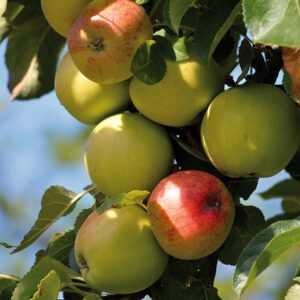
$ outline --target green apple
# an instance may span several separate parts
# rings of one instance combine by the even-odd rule
[[[296,151],[298,146],[299,134],[297,122],[298,119],[296,107],[291,99],[281,90],[271,85],[263,84],[247,84],[242,86],[232,88],[218,95],[212,102],[208,108],[201,124],[201,137],[203,146],[206,153],[213,165],[221,172],[228,176],[235,177],[244,177],[248,176],[265,177],[273,176],[284,168],[292,158]]]
[[[52,28],[60,34],[65,37],[67,37],[73,23],[80,15],[83,9],[91,0],[41,0],[41,6],[45,17]]]
[[[135,77],[132,78],[130,85],[130,96],[136,108],[144,115],[148,118],[158,123],[169,126],[179,127],[189,125],[195,121],[201,111],[205,109],[216,95],[223,90],[223,79],[216,63],[212,61],[209,67],[195,59],[191,59],[178,62],[167,61],[167,70],[165,75],[161,81],[153,85],[147,85]]]
[[[94,0],[86,6],[81,15],[74,23],[67,39],[69,51],[75,64],[82,73],[91,80],[104,84],[111,84],[125,80],[133,76],[130,70],[132,60],[136,51],[143,42],[152,37],[152,26],[150,18],[141,7],[131,0],[108,0],[104,2],[101,0]]]
[[[171,167],[173,160],[173,153],[171,141],[167,133],[164,128],[141,115],[127,112],[115,115],[105,119],[97,125],[90,135],[86,148],[85,157],[85,165],[88,173],[92,181],[99,189],[103,193],[107,195],[113,195],[128,192],[132,190],[150,190],[164,177],[170,172]]]
[[[77,261],[83,277],[90,286],[98,290],[105,292],[121,294],[127,294],[140,291],[152,285],[162,274],[167,266],[168,256],[159,246],[152,232],[149,220],[146,211],[141,207],[137,205],[131,205],[118,208],[111,208],[98,215],[95,211],[87,218],[81,227],[76,237],[75,244],[75,252]]]
[[[72,60],[69,53],[67,52],[59,64],[56,72],[55,81],[55,88],[56,94],[62,104],[72,116],[81,122],[87,124],[95,124],[107,117],[111,115],[125,110],[130,102],[128,88],[129,82],[125,81],[111,85],[102,85],[92,81],[87,78],[77,69]]]

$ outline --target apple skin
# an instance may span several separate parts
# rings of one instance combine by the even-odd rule
[[[147,85],[135,77],[133,77],[130,83],[130,96],[136,108],[144,115],[148,118],[158,123],[169,126],[178,127],[190,125],[195,121],[201,111],[205,109],[217,94],[223,90],[224,82],[217,64],[213,60],[209,67],[198,60],[191,58],[191,59],[179,62],[167,61],[167,70],[165,75],[161,81],[153,85]]]
[[[232,197],[225,185],[217,178],[211,174],[200,171],[192,170],[175,172],[165,178],[155,187],[150,196],[148,203],[148,213],[152,229],[154,234],[162,248],[169,254],[174,257],[185,260],[199,259],[209,255],[218,249],[223,243],[227,237],[231,229],[233,222],[235,213],[234,204]]]
[[[92,132],[88,140],[84,158],[87,171],[92,181],[98,188],[103,193],[107,195],[114,195],[131,191],[132,190],[150,190],[163,178],[169,174],[173,160],[173,151],[170,138],[163,127],[151,121],[139,114],[125,112],[107,118],[98,124]]]
[[[111,85],[102,85],[88,79],[81,73],[79,71],[74,64],[69,53],[67,52],[59,64],[55,76],[55,89],[57,97],[70,114],[79,121],[88,125],[97,124],[97,123],[110,115],[124,111],[130,103],[129,93],[128,91],[129,81],[125,81]]]
[[[201,128],[201,138],[204,150],[212,163],[219,171],[228,176],[233,177],[246,177],[250,176],[261,177],[266,177],[273,176],[284,168],[289,162],[297,151],[299,136],[297,121],[297,111],[295,106],[291,99],[281,90],[271,85],[265,84],[248,84],[243,86],[232,88],[218,95],[211,103],[202,121]]]
[[[74,22],[80,15],[83,8],[92,0],[41,0],[41,5],[43,13],[46,19],[52,28],[62,36],[67,37],[70,30]]]
[[[141,7],[131,0],[108,0],[104,2],[101,0],[95,0],[88,4],[80,16],[73,25],[67,40],[70,53],[75,64],[78,68],[85,76],[94,81],[103,84],[113,84],[130,78],[132,74],[130,70],[132,60],[136,51],[141,44],[152,37],[152,25],[149,17]]]
[[[77,262],[80,267],[82,275],[88,284],[92,287],[101,291],[112,293],[127,294],[140,291],[152,285],[162,274],[167,266],[168,256],[161,248],[157,242],[151,230],[149,219],[145,210],[141,207],[137,205],[131,205],[118,208],[111,208],[98,215],[95,211],[87,218],[81,227],[76,237],[75,244],[75,250]]]

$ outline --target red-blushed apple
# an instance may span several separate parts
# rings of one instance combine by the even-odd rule
[[[152,37],[152,25],[149,17],[142,8],[133,1],[129,0],[95,0],[86,6],[81,15],[74,23],[68,36],[68,47],[73,60],[78,69],[89,79],[102,84],[113,84],[127,79],[132,76],[130,69],[132,60],[136,51],[141,44]]]
[[[169,254],[174,257],[187,260],[198,259],[209,255],[218,249],[223,243],[227,237],[231,229],[233,222],[235,213],[234,204],[231,194],[223,183],[217,178],[209,173],[193,170],[176,172],[161,180],[151,193],[148,203],[148,213],[152,229],[156,238],[163,249]]]

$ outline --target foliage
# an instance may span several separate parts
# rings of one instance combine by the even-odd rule
[[[137,51],[131,65],[131,71],[140,80],[151,85],[158,83],[167,71],[166,60],[183,61],[195,56],[207,65],[214,58],[221,67],[227,87],[232,87],[244,82],[261,82],[275,84],[280,80],[280,71],[286,72],[281,87],[295,100],[295,105],[299,105],[299,88],[300,8],[299,1],[243,0],[154,0],[150,1],[135,1],[142,5],[151,18],[154,32],[152,39],[143,43]],[[255,192],[259,178],[228,178],[215,169],[205,155],[198,134],[199,122],[183,128],[166,128],[172,138],[175,156],[174,170],[200,169],[214,174],[224,182],[233,196],[236,206],[236,214],[232,230],[224,244],[217,252],[206,258],[194,261],[183,261],[171,258],[167,268],[160,280],[147,290],[131,295],[127,299],[142,299],[146,294],[155,300],[168,300],[219,299],[218,292],[213,285],[217,261],[236,266],[233,282],[233,287],[238,296],[242,295],[250,284],[279,257],[300,243],[300,214],[299,151],[285,168],[292,178],[278,183],[260,195],[266,201],[276,198],[282,200],[282,214],[266,221],[258,208],[241,204],[241,199],[247,200]],[[63,290],[66,300],[76,294],[85,300],[114,299],[125,299],[123,295],[110,295],[91,289],[74,269],[70,257],[78,229],[94,208],[99,213],[110,207],[134,204],[144,205],[150,192],[137,190],[111,197],[104,196],[93,186],[87,187],[79,195],[60,186],[52,186],[45,191],[41,201],[41,208],[36,221],[19,245],[15,246],[3,241],[0,245],[16,252],[22,251],[33,243],[55,222],[72,211],[78,201],[89,192],[95,199],[95,206],[82,211],[74,222],[74,226],[52,238],[31,269],[23,278],[5,275],[0,275],[0,298],[19,300],[57,299],[59,292]],[[29,100],[37,98],[53,90],[56,66],[66,41],[49,26],[42,12],[39,0],[0,0],[0,42],[6,45],[5,59],[9,77],[7,85],[14,100]],[[285,299],[291,300],[300,298],[300,273],[298,267]],[[232,71],[236,66],[240,67],[237,79],[233,80]],[[58,151],[64,154],[64,142],[59,141]],[[70,140],[70,144],[78,145],[77,141]],[[198,122],[204,116],[200,114]]]

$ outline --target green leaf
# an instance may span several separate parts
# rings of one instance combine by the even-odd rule
[[[31,17],[27,19],[11,32],[9,37],[5,56],[6,60],[6,64],[9,72],[9,79],[8,86],[13,98],[22,100],[40,97],[54,88],[54,78],[58,56],[66,40],[56,33],[48,26],[46,21],[40,10],[32,10]]]
[[[297,151],[295,155],[285,169],[290,174],[292,178],[298,181],[300,181],[300,175],[299,177],[300,171],[300,151]]]
[[[284,299],[287,300],[299,300],[300,298],[300,284],[298,283],[296,283],[292,285],[289,289]]]
[[[75,239],[76,237],[74,229],[69,229],[71,230],[68,230],[62,234],[56,239],[51,243],[49,243],[47,250],[47,254],[53,258],[57,260],[66,265],[68,264],[68,260],[70,252],[74,244]]]
[[[300,33],[299,29],[300,25],[300,4],[298,0],[294,0],[276,1],[274,4],[274,0],[243,0],[243,5],[244,17],[246,24],[252,35],[255,43],[293,47],[300,47]]]
[[[251,66],[252,62],[252,60],[254,56],[251,44],[250,43],[247,39],[244,39],[241,43],[240,47],[239,48],[239,58],[240,66],[242,71],[236,81],[237,84],[242,80],[244,79],[248,72]]]
[[[223,263],[227,265],[236,265],[238,259],[241,253],[245,247],[250,241],[253,237],[253,235],[247,230],[239,226],[234,226],[231,231],[225,242],[222,246],[220,250],[219,260]]]
[[[6,242],[0,242],[0,245],[4,247],[9,249],[14,247],[16,247]]]
[[[166,0],[164,6],[163,12],[164,16],[164,19],[169,28],[173,30],[176,33],[178,33],[180,24],[182,19],[184,15],[190,7],[194,5],[196,1],[194,0]]]
[[[13,284],[15,284],[19,279],[15,277],[9,275],[1,274],[0,275],[0,295],[3,290],[7,288]]]
[[[249,198],[256,189],[258,184],[258,178],[240,178],[236,179],[230,179],[228,183],[227,184],[229,189],[231,193],[234,198],[242,198],[245,200],[249,199]]]
[[[16,289],[14,290],[12,300],[29,300],[36,291],[40,282],[50,271],[54,270],[59,277],[61,283],[68,283],[72,282],[72,278],[73,278],[79,275],[59,262],[49,257],[45,257],[28,272],[20,281],[17,285]]]
[[[207,11],[200,15],[196,29],[195,35],[196,45],[196,49],[201,60],[208,63],[211,58],[214,51],[221,40],[225,34],[229,29],[233,23],[240,12],[241,8],[240,0],[229,0],[225,1],[221,0],[217,0],[213,2],[213,8]]]
[[[38,218],[33,226],[27,234],[26,234],[21,242],[12,253],[18,252],[24,249],[34,242],[42,233],[46,230],[58,219],[62,216],[68,211],[70,211],[70,208],[88,192],[88,190],[81,193],[77,195],[75,193],[65,189],[64,187],[58,186],[53,186],[46,190],[41,202],[41,209],[38,215]]]
[[[53,270],[52,270],[41,280],[38,286],[37,290],[31,299],[32,300],[57,300],[59,294],[60,288],[60,279],[57,273]]]
[[[133,205],[137,204],[143,206],[143,201],[148,197],[150,193],[149,191],[138,190],[134,190],[127,193],[122,193],[114,196],[108,197],[105,200],[100,207],[96,210],[99,214],[103,212],[107,209],[111,207],[121,207],[127,205]]]
[[[288,179],[281,182],[277,183],[272,187],[270,189],[259,194],[263,199],[267,200],[275,198],[283,198],[287,199],[298,198],[300,197],[300,182],[290,179]]]
[[[267,268],[278,258],[292,248],[300,244],[300,220],[292,220],[290,221],[280,221],[273,224],[256,235],[246,247],[243,251],[238,261],[233,280],[233,287],[238,296],[241,296],[245,290],[253,281],[257,276]]]

